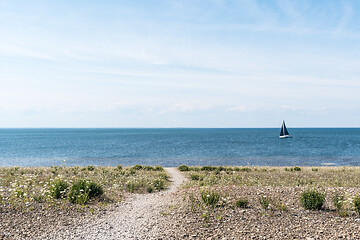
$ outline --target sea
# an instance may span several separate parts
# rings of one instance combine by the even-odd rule
[[[184,164],[194,166],[202,166],[206,165],[225,166],[360,166],[360,128],[292,128],[288,129],[293,138],[279,139],[280,128],[220,128],[216,129],[194,128],[178,128],[144,129],[134,128],[94,129],[0,129],[0,166],[19,166],[23,167],[60,165],[67,166],[115,166],[119,164],[126,166],[131,166],[136,164],[151,165],[161,165],[165,167],[174,167]]]

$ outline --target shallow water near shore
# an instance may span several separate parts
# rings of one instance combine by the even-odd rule
[[[360,128],[288,128],[294,138],[288,139],[279,139],[279,129],[180,129],[0,129],[0,166],[50,166],[55,165],[74,166],[78,165],[83,166],[89,165],[112,166],[119,164],[126,166],[137,164],[156,165],[161,165],[165,167],[172,167],[184,164],[196,166],[209,165],[237,165],[266,166],[320,166],[325,165],[346,166],[360,166]]]

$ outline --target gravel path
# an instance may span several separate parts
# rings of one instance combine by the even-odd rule
[[[153,239],[162,232],[159,222],[163,211],[168,207],[171,196],[186,179],[176,168],[165,168],[165,169],[171,177],[173,183],[166,191],[149,194],[135,194],[131,197],[123,202],[116,210],[90,222],[85,223],[76,227],[59,229],[47,236],[43,236],[43,239],[108,239]]]

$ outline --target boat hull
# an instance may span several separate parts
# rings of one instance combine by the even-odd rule
[[[282,135],[284,136],[279,136],[279,138],[292,138],[292,136],[290,135]]]

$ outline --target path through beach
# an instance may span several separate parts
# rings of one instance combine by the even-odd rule
[[[108,240],[113,239],[153,239],[161,230],[159,228],[158,219],[164,209],[166,209],[169,204],[169,198],[186,179],[176,168],[165,168],[165,169],[171,177],[172,183],[168,190],[151,194],[136,194],[122,202],[120,206],[116,210],[101,217],[92,222],[70,228],[65,228],[61,231],[57,231],[48,236],[44,236],[44,239],[95,239],[99,240],[104,239]]]

